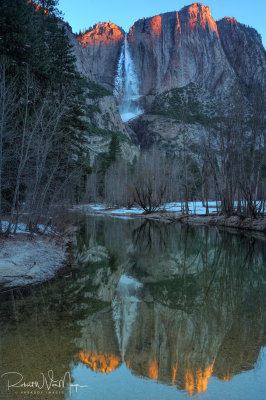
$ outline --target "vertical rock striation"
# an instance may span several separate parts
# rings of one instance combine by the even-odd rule
[[[172,88],[185,86],[192,82],[200,84],[211,92],[218,93],[229,85],[233,78],[233,71],[224,53],[216,23],[210,13],[210,8],[197,3],[184,8],[179,12],[172,12],[137,21],[130,30],[128,37],[132,54],[141,83],[141,94],[145,95],[159,93]]]

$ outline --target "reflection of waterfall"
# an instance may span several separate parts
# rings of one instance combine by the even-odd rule
[[[137,296],[142,284],[132,278],[127,277],[126,275],[122,275],[117,287],[116,295],[112,303],[113,311],[113,316],[115,323],[116,332],[118,340],[119,346],[123,360],[131,333],[133,324],[136,318],[137,314],[137,304],[139,300]]]
[[[117,73],[115,80],[115,85],[114,94],[117,100],[119,107],[119,111],[123,121],[127,121],[139,115],[143,112],[139,106],[139,101],[140,97],[139,92],[139,84],[133,60],[131,56],[128,41],[126,35],[125,41],[122,47],[120,56],[118,64]]]

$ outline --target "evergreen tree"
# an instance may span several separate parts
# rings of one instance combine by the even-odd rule
[[[56,7],[59,1],[53,0],[38,1],[18,0],[1,0],[0,5],[0,69],[6,71],[1,76],[1,88],[9,87],[6,99],[0,102],[0,117],[6,114],[9,121],[0,121],[4,129],[1,133],[3,159],[0,164],[2,180],[0,184],[0,216],[2,208],[5,213],[10,212],[10,221],[14,223],[14,219],[23,202],[24,207],[29,207],[29,226],[35,226],[40,214],[48,213],[51,206],[57,199],[72,196],[80,199],[85,188],[86,177],[90,172],[90,164],[85,144],[88,128],[86,122],[86,103],[85,99],[86,83],[76,71],[75,61],[64,24],[59,18],[60,14]],[[6,103],[12,112],[6,112]]]
[[[120,147],[118,135],[116,133],[112,133],[111,142],[110,140],[109,147],[109,152],[108,156],[109,164],[111,164],[116,161],[121,153],[121,149]]]

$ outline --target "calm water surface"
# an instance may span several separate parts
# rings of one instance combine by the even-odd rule
[[[26,400],[31,399],[100,400],[185,399],[189,398],[215,400],[266,400],[266,394],[266,245],[265,236],[257,237],[219,231],[215,228],[189,227],[179,224],[168,224],[138,220],[127,220],[108,217],[83,217],[80,221],[75,246],[77,265],[71,276],[25,290],[16,290],[0,295],[0,399]],[[23,374],[21,381],[36,387],[7,387],[18,382],[18,373]],[[59,390],[55,385],[66,376],[63,387]],[[67,374],[68,370],[72,380],[71,387]]]

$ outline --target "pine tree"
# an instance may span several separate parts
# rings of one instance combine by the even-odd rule
[[[28,62],[33,60],[32,56],[31,39],[34,32],[33,19],[33,12],[31,7],[27,7],[26,0],[2,0],[0,3],[0,54],[9,57],[13,62],[21,67]]]
[[[12,129],[7,135],[4,131],[3,151],[5,155],[1,171],[3,179],[2,192],[6,213],[11,207],[14,212],[21,202],[29,199],[32,212],[29,218],[29,224],[33,227],[39,214],[43,212],[45,206],[64,194],[70,195],[75,181],[76,189],[76,198],[80,198],[85,188],[86,177],[90,171],[90,164],[88,156],[85,150],[85,136],[88,130],[86,119],[85,82],[76,71],[75,61],[64,24],[58,17],[60,15],[56,7],[59,1],[54,0],[38,1],[18,0],[1,0],[0,5],[0,63],[5,62],[7,79],[11,80],[15,95],[13,103],[15,111]],[[22,134],[25,120],[29,133],[35,125],[39,124],[29,145],[29,157],[25,158],[25,163],[17,185],[18,167],[20,163],[20,156],[23,155]],[[17,192],[14,197],[15,187]],[[40,124],[38,120],[41,114]]]
[[[55,27],[57,28],[52,33],[49,38],[49,42],[48,42],[50,54],[51,64],[50,69],[49,76],[54,85],[59,89],[61,95],[62,97],[62,91],[64,87],[74,87],[73,82],[77,82],[80,78],[78,73],[76,72],[75,61],[75,57],[73,54],[72,48],[69,42],[66,32],[64,25]]]
[[[111,142],[110,140],[109,147],[109,158],[108,156],[109,164],[110,164],[116,161],[118,158],[121,152],[118,135],[116,133],[112,133]]]

